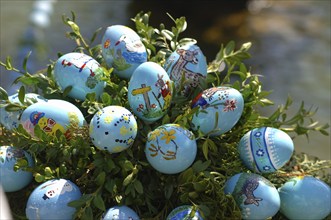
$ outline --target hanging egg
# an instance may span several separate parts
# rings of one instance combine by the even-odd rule
[[[18,191],[22,189],[28,185],[32,180],[33,176],[31,172],[25,171],[20,169],[15,172],[14,167],[18,160],[25,159],[29,167],[32,167],[34,164],[33,160],[30,154],[25,151],[21,149],[9,146],[1,146],[0,149],[0,184],[5,192],[13,192]]]
[[[225,184],[224,190],[225,194],[231,194],[239,207],[241,211],[242,219],[265,219],[270,218],[278,212],[280,208],[280,198],[277,190],[271,182],[265,178],[259,175],[251,173],[240,173],[231,177]]]
[[[10,112],[5,110],[5,107],[1,107],[3,108],[0,108],[0,122],[6,129],[11,130],[17,128],[18,128],[19,122],[19,118],[23,110],[11,111]],[[37,102],[47,102],[47,99],[37,94],[33,93],[28,93],[26,94],[25,95],[24,102],[36,103]],[[15,94],[8,97],[8,99],[13,103],[23,106],[23,103],[20,102],[18,97],[18,93]]]
[[[189,95],[190,92],[194,89],[200,84],[199,80],[205,80],[207,73],[207,62],[205,57],[200,49],[197,45],[191,44],[187,44],[177,48],[169,57],[166,61],[164,65],[165,69],[169,75],[171,80],[174,81],[175,87],[177,91],[181,90],[181,93],[185,96]],[[183,80],[185,82],[181,85]]]
[[[166,220],[181,220],[185,219],[196,220],[203,220],[203,218],[201,216],[199,211],[198,210],[194,210],[194,207],[189,205],[182,205],[184,206],[180,206],[172,210],[169,215],[168,215]],[[194,212],[194,216],[192,216],[191,212]]]
[[[246,167],[253,171],[263,173],[267,173],[274,172],[279,169],[287,163],[290,159],[293,153],[294,149],[293,142],[289,135],[282,131],[278,129],[270,127],[262,127],[260,128],[256,128],[246,133],[241,139],[238,147],[241,158]]]
[[[136,212],[127,206],[123,205],[124,206],[115,206],[107,210],[102,219],[103,220],[139,220],[139,217]]]
[[[152,62],[145,62],[138,67],[134,72],[130,80],[128,88],[128,100],[132,110],[136,116],[143,120],[147,122],[153,122],[159,119],[165,115],[170,105],[172,97],[172,84],[167,74],[163,68],[156,63]]]
[[[137,123],[132,113],[125,108],[120,106],[108,106],[98,111],[93,117],[90,123],[90,136],[93,143],[96,147],[102,150],[106,150],[111,153],[115,153],[120,152],[128,148],[132,145],[137,134]]]
[[[192,121],[194,130],[200,130],[203,134],[213,136],[217,136],[222,134],[232,129],[236,124],[239,120],[242,114],[244,106],[244,101],[242,96],[240,92],[234,88],[226,87],[213,87],[206,90],[199,94],[192,102],[192,108],[199,106],[199,111],[193,117]]]
[[[68,219],[73,219],[73,214],[75,213],[76,209],[67,205],[70,202],[80,199],[81,195],[80,189],[72,182],[70,180],[62,179],[54,179],[43,183],[33,190],[28,199],[26,209],[26,215],[29,220],[36,219],[59,219],[63,220]]]
[[[102,79],[104,75],[104,71],[100,65],[96,60],[89,56],[85,54],[73,52],[72,53],[68,53],[60,57],[56,62],[54,66],[54,77],[56,82],[63,92],[67,87],[72,86],[72,88],[68,94],[68,96],[76,99],[84,101],[88,93],[95,93],[98,98],[102,93],[106,84]]]
[[[285,215],[289,219],[302,219],[313,220],[324,219],[331,214],[331,189],[329,185],[322,181],[314,177],[310,176],[295,177],[288,181],[282,186],[278,189],[281,201],[281,205],[280,212]]]
[[[112,25],[107,28],[104,35],[102,39],[102,53],[106,63],[110,67],[114,67],[114,71],[120,78],[130,79],[131,76],[136,68],[141,64],[147,61],[147,56],[146,49],[140,38],[138,34],[130,28],[122,25]]]
[[[69,102],[63,100],[51,99],[46,102],[39,102],[31,105],[23,111],[21,117],[20,122],[27,132],[34,136],[34,129],[37,124],[46,134],[54,136],[58,130],[63,133],[68,137],[70,137],[70,125],[82,127],[85,123],[84,117],[82,113],[76,106]]]
[[[155,169],[162,173],[169,174],[174,174],[179,173],[183,171],[189,167],[194,161],[197,153],[197,146],[195,138],[192,132],[184,128],[177,124],[165,124],[148,133],[146,145],[145,149],[145,153],[148,161],[151,165]]]

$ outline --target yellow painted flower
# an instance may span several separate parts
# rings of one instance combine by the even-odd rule
[[[79,121],[77,114],[74,112],[68,112],[68,115],[70,123],[76,124],[77,123],[78,125]]]
[[[154,131],[149,133],[148,137],[148,141],[152,141],[156,140],[156,139],[160,134],[161,133],[160,129],[155,129]]]
[[[164,130],[166,131],[163,131],[164,136],[161,137],[161,140],[166,140],[166,144],[169,144],[170,141],[175,139],[176,137],[173,135],[177,132],[176,131],[172,129],[173,130],[168,131]]]
[[[124,136],[125,135],[130,131],[124,126],[123,125],[120,129],[120,134]]]
[[[92,134],[94,128],[95,127],[91,124],[89,128],[89,133]]]
[[[106,124],[110,124],[113,118],[114,117],[108,116],[107,115],[104,119],[104,121]]]
[[[111,150],[115,153],[121,152],[124,148],[125,147],[120,146],[116,146]]]
[[[129,120],[129,116],[123,116],[123,118],[126,122],[127,121]]]

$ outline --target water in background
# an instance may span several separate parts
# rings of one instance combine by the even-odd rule
[[[20,66],[24,56],[29,48],[29,41],[22,41],[25,35],[38,39],[38,44],[33,46],[34,50],[31,61],[36,60],[30,68],[44,68],[49,59],[57,60],[57,52],[65,53],[74,50],[73,41],[65,37],[65,32],[69,30],[62,22],[61,17],[64,14],[71,17],[71,10],[76,12],[78,23],[84,36],[91,37],[93,32],[98,28],[116,24],[122,24],[134,27],[130,19],[141,10],[152,11],[151,23],[155,25],[164,22],[168,28],[172,21],[166,15],[167,11],[174,17],[186,16],[188,23],[188,28],[182,37],[192,37],[198,40],[198,44],[206,56],[208,61],[212,60],[218,51],[222,43],[226,44],[230,40],[234,40],[239,44],[249,41],[253,42],[252,57],[248,62],[252,67],[252,72],[263,75],[265,90],[274,90],[270,98],[276,102],[275,106],[267,109],[266,115],[270,114],[278,105],[284,103],[289,94],[295,100],[293,114],[302,101],[308,106],[319,107],[316,117],[321,123],[330,123],[330,54],[331,48],[330,19],[330,1],[319,0],[313,1],[296,1],[240,0],[230,3],[223,1],[145,1],[118,0],[100,1],[52,1],[52,7],[43,9],[50,19],[49,24],[41,22],[31,24],[31,15],[36,9],[35,1],[13,1],[0,1],[0,57],[3,62],[8,54],[17,58],[15,66]],[[299,137],[294,139],[297,151],[303,151],[324,159],[330,159],[330,137],[324,136],[318,133],[312,133],[308,143],[305,137]],[[1,67],[0,82],[2,87],[10,88],[11,78],[4,76],[8,73]],[[27,27],[33,27],[37,32],[31,35]],[[22,46],[26,47],[22,55]],[[97,40],[101,40],[101,34]]]

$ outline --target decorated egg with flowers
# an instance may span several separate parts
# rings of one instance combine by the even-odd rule
[[[242,219],[267,219],[272,217],[279,211],[280,207],[280,198],[277,190],[271,182],[265,178],[257,174],[249,173],[239,173],[229,178],[225,184],[224,190],[225,194],[231,194],[239,207],[241,211]]]
[[[5,192],[13,192],[21,190],[25,187],[31,182],[33,177],[32,173],[21,169],[14,171],[14,167],[18,160],[24,160],[28,167],[34,166],[34,162],[30,154],[25,151],[21,149],[10,146],[1,146],[0,149],[0,184]]]
[[[98,98],[102,93],[106,84],[102,79],[104,76],[104,72],[102,68],[98,62],[93,58],[85,54],[74,52],[68,53],[60,57],[56,62],[54,66],[54,76],[55,80],[63,92],[68,86],[72,87],[68,94],[72,98],[84,101],[88,93],[95,93]]]
[[[127,206],[123,205],[124,206],[115,206],[107,210],[107,212],[103,215],[102,220],[138,220],[140,219],[136,212],[134,210]]]
[[[281,130],[275,128],[269,127],[262,127],[253,129],[245,134],[241,139],[238,146],[240,157],[246,167],[253,171],[263,173],[267,173],[274,172],[279,169],[287,163],[290,159],[292,155],[294,150],[294,146],[293,142],[291,138],[288,134]]]
[[[203,220],[199,211],[192,206],[188,205],[182,205],[184,206],[180,206],[172,210],[169,215],[168,215],[166,220],[183,220],[187,219],[194,220]]]
[[[107,28],[103,36],[102,41],[102,53],[104,58],[107,65],[114,68],[114,72],[121,78],[130,79],[131,76],[136,68],[141,64],[147,61],[147,54],[146,49],[139,36],[135,31],[128,27],[123,25],[112,25]]]
[[[234,127],[239,120],[242,114],[244,106],[244,101],[242,96],[240,92],[234,88],[219,86],[221,87],[213,87],[205,90],[196,97],[192,102],[192,108],[199,108],[198,112],[193,116],[192,122],[194,130],[200,130],[203,134],[213,136],[217,136],[222,134],[228,131]]]
[[[93,117],[90,123],[90,127],[89,131],[91,140],[96,147],[102,150],[105,150],[111,153],[115,153],[120,152],[130,147],[133,143],[137,134],[137,124],[136,120],[134,116],[130,111],[123,107],[119,106],[107,106],[96,113]]]
[[[33,190],[28,199],[26,207],[26,215],[29,220],[36,219],[59,219],[63,220],[68,219],[73,219],[73,216],[76,210],[75,208],[68,206],[68,203],[80,199],[81,195],[80,188],[79,190],[78,186],[69,180],[63,179],[53,179],[43,183]]]
[[[179,173],[183,171],[189,167],[194,161],[197,153],[197,146],[195,138],[192,132],[185,128],[177,124],[166,124],[158,127],[154,130],[148,133],[146,145],[145,149],[145,153],[148,161],[154,169],[162,173],[169,174],[174,174]]]

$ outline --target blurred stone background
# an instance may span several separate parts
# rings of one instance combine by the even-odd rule
[[[269,98],[276,102],[275,106],[263,110],[266,116],[276,109],[278,105],[285,103],[288,94],[295,100],[291,109],[294,114],[303,100],[307,107],[319,108],[315,118],[322,123],[330,123],[330,97],[331,69],[330,65],[331,55],[331,20],[330,15],[331,5],[329,0],[279,0],[275,1],[269,0],[206,1],[198,0],[185,1],[165,0],[152,1],[144,0],[103,0],[85,1],[71,0],[42,0],[36,1],[0,0],[0,58],[3,62],[9,54],[13,57],[15,65],[20,67],[26,53],[32,49],[29,67],[32,71],[44,68],[50,59],[56,60],[58,52],[66,53],[72,51],[74,47],[72,40],[65,38],[65,32],[69,30],[62,22],[61,16],[65,14],[71,18],[71,11],[76,12],[76,21],[80,25],[83,36],[90,37],[97,28],[103,28],[96,42],[100,42],[106,27],[115,24],[121,24],[134,27],[133,21],[129,20],[141,11],[152,11],[151,24],[156,26],[160,23],[165,23],[168,28],[172,23],[166,12],[170,13],[174,18],[182,16],[187,17],[188,27],[182,37],[191,37],[198,40],[198,44],[209,62],[213,60],[221,45],[231,40],[235,40],[238,46],[248,41],[254,44],[251,50],[252,58],[247,62],[252,68],[251,72],[263,75],[264,89],[274,91]],[[330,137],[315,133],[311,133],[309,143],[305,137],[298,137],[294,139],[296,150],[305,152],[323,159],[331,159]],[[0,85],[14,94],[16,88],[11,85],[13,78],[4,68],[0,68]]]

